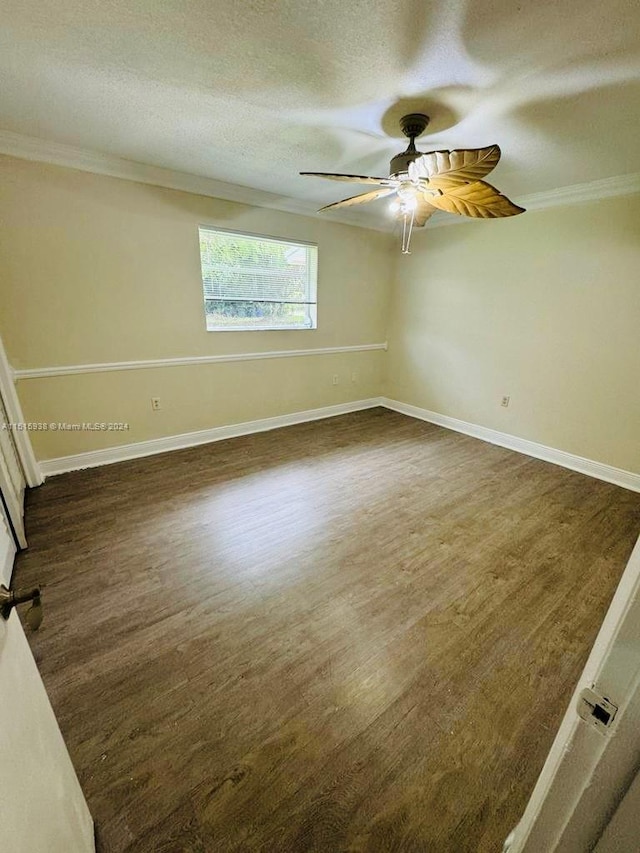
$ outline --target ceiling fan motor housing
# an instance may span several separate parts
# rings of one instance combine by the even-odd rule
[[[421,152],[408,150],[393,157],[390,162],[390,177],[394,177],[402,173],[407,173],[409,164],[421,156]]]

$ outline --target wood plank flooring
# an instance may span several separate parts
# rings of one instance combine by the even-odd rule
[[[237,853],[497,851],[522,812],[640,528],[640,495],[384,410],[374,410],[54,478],[28,496],[27,519],[30,550],[19,556],[14,585],[44,584],[45,622],[30,640],[96,823],[102,853]]]

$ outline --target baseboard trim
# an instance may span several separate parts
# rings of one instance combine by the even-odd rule
[[[76,470],[105,465],[264,431],[331,417],[381,406],[408,416],[421,420],[593,477],[636,492],[640,492],[640,475],[518,437],[451,417],[385,397],[377,397],[225,426],[165,437],[42,461],[40,467],[44,476],[52,476]]]
[[[371,398],[273,417],[170,436],[119,446],[41,461],[40,467],[44,476],[53,476],[71,471],[106,465],[174,450],[181,449],[264,431],[271,430],[306,422],[323,419],[381,406],[381,398]]]
[[[565,468],[614,484],[635,492],[640,492],[640,474],[631,472],[588,459],[512,435],[481,426],[388,398],[382,398],[380,405],[398,412],[511,450],[558,465]]]

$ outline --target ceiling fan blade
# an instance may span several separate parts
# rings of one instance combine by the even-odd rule
[[[451,213],[477,218],[498,218],[512,216],[524,212],[524,208],[517,206],[491,185],[483,181],[477,181],[447,190],[441,195],[435,195],[429,198],[429,203],[439,209]]]
[[[337,181],[355,182],[363,184],[390,185],[390,179],[388,178],[365,176],[343,174],[308,172],[301,172],[298,174],[305,176],[311,176],[324,178]]]
[[[431,216],[436,212],[436,208],[428,201],[423,197],[418,199],[417,206],[414,213],[414,227],[423,227]]]
[[[409,165],[409,175],[412,180],[422,179],[427,182],[430,187],[446,190],[454,186],[458,186],[477,181],[492,171],[500,160],[501,152],[498,145],[492,145],[487,147],[476,149],[463,149],[451,151],[437,151],[427,153],[419,157]]]
[[[377,199],[390,195],[396,192],[395,187],[385,187],[385,188],[372,191],[336,202],[322,207],[318,212],[326,211],[333,208],[353,206],[373,201]]]

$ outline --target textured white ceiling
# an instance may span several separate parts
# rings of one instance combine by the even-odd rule
[[[175,0],[53,0],[0,0],[0,128],[322,204],[350,194],[350,187],[297,175],[300,170],[388,174],[388,159],[404,147],[404,140],[387,135],[403,106],[427,108],[434,123],[418,145],[423,150],[500,144],[504,156],[491,180],[513,197],[638,170],[638,128],[640,124],[640,6],[636,0],[455,0]]]

